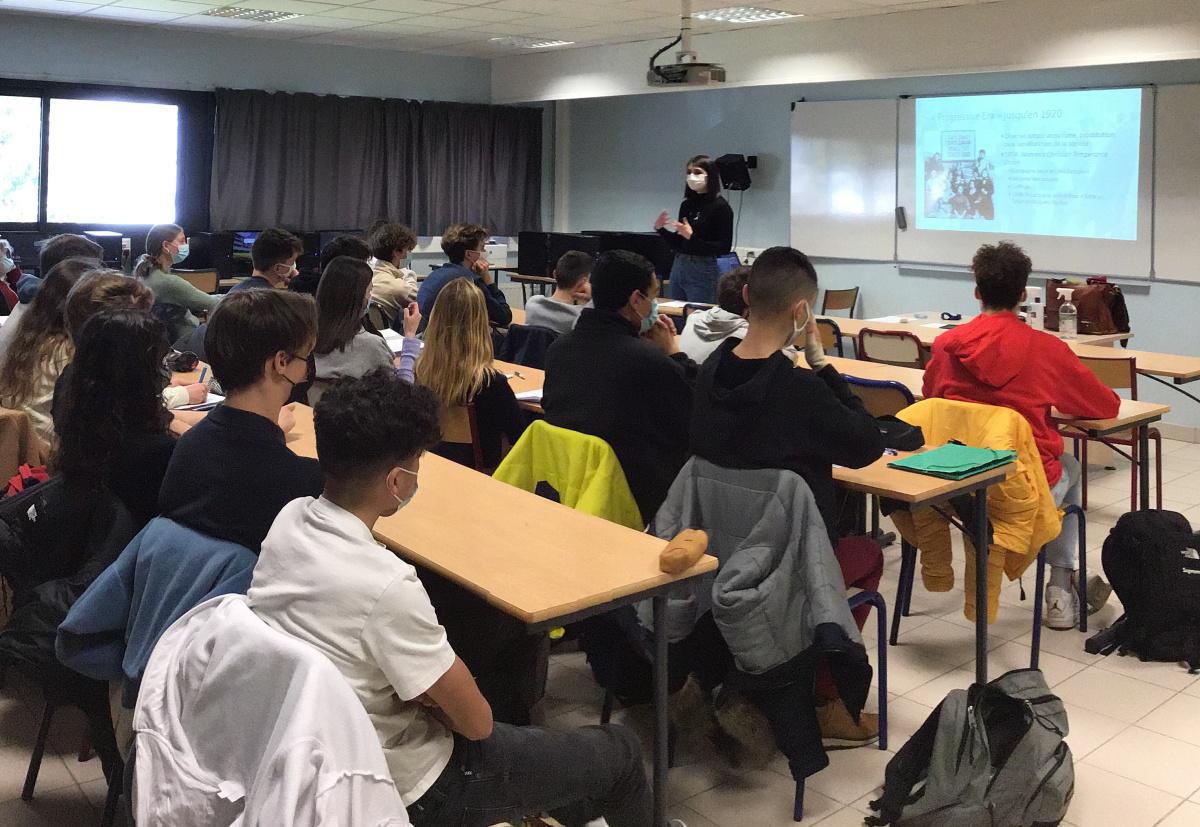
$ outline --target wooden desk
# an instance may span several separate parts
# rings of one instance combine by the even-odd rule
[[[1111,348],[1078,343],[1072,341],[1067,343],[1077,355],[1098,358],[1136,357],[1138,373],[1149,376],[1170,379],[1177,385],[1200,379],[1200,357],[1184,356],[1180,355],[1127,349],[1115,350]]]
[[[895,460],[896,456],[886,455],[862,470],[834,466],[833,477],[838,484],[850,489],[903,502],[914,508],[932,506],[955,497],[972,495],[974,503],[974,517],[972,523],[975,530],[972,542],[976,550],[976,621],[975,625],[976,647],[976,681],[982,683],[988,680],[987,623],[987,573],[988,541],[987,518],[987,489],[993,484],[1003,481],[1016,467],[1012,463],[960,480],[948,480],[887,467],[888,463]],[[893,644],[902,607],[893,605]]]
[[[940,326],[945,325],[961,325],[971,320],[969,316],[958,322],[945,322],[940,319],[940,314],[930,313],[929,319],[916,319],[906,324],[856,319],[845,317],[817,315],[818,319],[828,319],[836,323],[844,336],[856,337],[863,328],[878,330],[903,331],[914,334],[926,346],[932,345],[935,338],[945,332]],[[1133,333],[1104,335],[1081,335],[1074,339],[1067,341],[1071,344],[1100,345],[1110,344],[1133,337]],[[1046,331],[1052,335],[1060,336],[1052,331]]]
[[[514,308],[511,309],[512,317],[511,324],[524,325],[526,317],[525,310]]]
[[[548,287],[553,287],[556,283],[555,279],[551,277],[527,275],[523,275],[515,272],[511,272],[511,268],[504,268],[509,270],[509,277],[510,281],[521,285],[523,302],[527,300],[527,290],[532,289],[536,289],[540,294],[545,295]]]
[[[174,270],[173,272],[203,292],[210,294],[217,293],[219,285],[219,275],[216,269],[199,269],[197,270]]]
[[[666,824],[667,723],[667,628],[664,619],[667,591],[717,569],[717,559],[708,555],[681,576],[666,575],[658,570],[658,556],[665,544],[657,538],[583,513],[503,483],[438,456],[429,454],[421,459],[421,492],[406,509],[375,524],[374,537],[405,559],[430,568],[484,598],[489,603],[528,624],[531,630],[544,630],[652,598],[655,620],[654,702],[656,727],[654,750],[654,806],[656,826]],[[288,438],[289,445],[298,455],[316,457],[311,408],[297,406],[295,428]],[[473,503],[474,514],[464,520],[464,503]]]
[[[497,360],[493,360],[493,367],[506,375],[510,386],[514,393],[520,393],[535,390],[539,391],[543,388],[545,380],[545,374],[543,370]],[[520,408],[539,414],[543,412],[540,400],[536,402],[519,400]]]
[[[236,277],[232,278],[220,279],[218,283],[218,290],[223,293],[231,289],[247,277]]]
[[[1052,415],[1058,423],[1097,438],[1128,430],[1136,431],[1142,458],[1149,457],[1149,425],[1160,420],[1171,410],[1170,406],[1146,401],[1122,399],[1118,415],[1114,418],[1099,420],[1080,420],[1052,410]],[[900,382],[919,400],[923,397],[923,371],[919,369],[900,367],[836,357],[827,357],[832,365],[843,375],[868,379]],[[1142,460],[1139,464],[1140,509],[1149,509],[1149,463]]]

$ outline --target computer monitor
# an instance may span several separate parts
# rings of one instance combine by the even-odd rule
[[[234,231],[232,235],[231,257],[235,259],[250,260],[252,247],[258,236],[259,231]]]
[[[14,261],[21,267],[23,274],[37,274],[39,263],[40,250],[46,236],[36,231],[7,231],[0,231],[0,237],[8,241],[12,248]]]
[[[620,249],[631,251],[647,258],[654,266],[656,274],[661,281],[669,278],[674,259],[674,251],[667,242],[654,232],[590,231],[584,230],[583,234],[599,237],[601,252]]]
[[[318,249],[318,253],[338,237],[347,235],[361,238],[366,241],[364,230],[358,229],[346,229],[344,230],[323,230],[318,233],[319,240]]]

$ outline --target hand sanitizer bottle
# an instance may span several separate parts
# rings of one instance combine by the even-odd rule
[[[1059,310],[1059,329],[1060,337],[1064,339],[1073,339],[1077,337],[1078,327],[1078,315],[1076,306],[1071,301],[1073,293],[1073,288],[1057,288],[1057,292],[1064,301]]]

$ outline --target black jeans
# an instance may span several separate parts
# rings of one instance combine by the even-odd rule
[[[457,735],[450,763],[428,791],[406,809],[414,827],[485,827],[507,821],[518,824],[523,817],[547,811],[567,827],[579,827],[603,815],[611,827],[650,827],[652,820],[651,797],[644,770],[640,741],[631,731],[618,725],[592,726],[565,733],[540,727],[518,727],[497,723],[489,739],[473,742]]]

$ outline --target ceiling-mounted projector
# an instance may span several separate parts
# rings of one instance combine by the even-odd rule
[[[724,67],[717,64],[700,62],[697,55],[691,48],[691,17],[690,0],[681,0],[681,29],[678,37],[651,57],[647,79],[649,86],[709,85],[723,83],[726,79]],[[680,44],[680,51],[676,53],[676,62],[672,64],[656,65],[655,61],[676,44]]]

